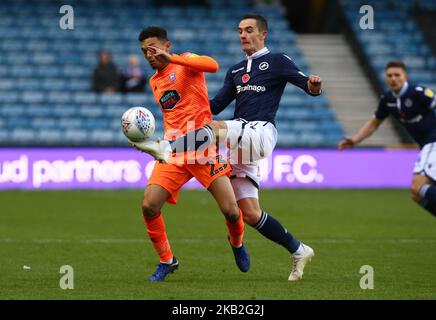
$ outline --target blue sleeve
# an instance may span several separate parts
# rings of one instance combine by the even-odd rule
[[[215,115],[219,114],[222,111],[236,98],[236,91],[233,82],[231,71],[231,69],[229,69],[226,76],[223,87],[222,87],[214,98],[210,100],[210,106],[212,114]]]
[[[389,116],[389,111],[385,101],[384,96],[381,96],[377,109],[374,114],[375,117],[380,120],[383,120]]]
[[[318,96],[320,94],[314,94],[309,91],[307,83],[309,78],[298,68],[290,57],[284,54],[279,54],[277,58],[279,61],[278,65],[280,67],[277,71],[280,77],[282,77],[285,81],[290,83],[300,88],[310,95],[314,96]]]

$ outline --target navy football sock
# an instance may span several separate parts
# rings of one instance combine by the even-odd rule
[[[300,241],[285,229],[283,227],[277,220],[267,214],[266,212],[262,211],[261,217],[257,224],[253,227],[256,229],[263,235],[267,238],[283,246],[292,254],[296,252],[300,245]]]
[[[210,127],[206,125],[203,127],[194,131],[192,131],[178,138],[173,141],[170,141],[170,146],[173,153],[177,153],[202,149],[206,149],[210,145],[214,143],[214,133]]]
[[[424,184],[421,188],[419,193],[421,198],[420,205],[424,208],[434,216],[436,216],[436,186],[428,184]]]

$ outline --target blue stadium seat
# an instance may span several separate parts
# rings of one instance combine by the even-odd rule
[[[36,139],[41,142],[50,144],[54,143],[55,144],[59,144],[59,143],[64,141],[63,130],[62,130],[55,128],[45,129],[47,128],[42,128],[37,131]]]
[[[68,103],[70,100],[71,102],[71,95],[69,92],[65,91],[53,91],[48,93],[48,102],[51,103],[55,103],[53,104],[59,103],[57,104]]]
[[[114,118],[119,120],[123,114],[128,108],[127,106],[119,105],[113,105],[109,106],[102,106],[102,111],[105,116]]]
[[[18,127],[13,129],[10,135],[10,139],[12,143],[20,144],[29,142],[34,141],[35,136],[35,132],[33,129],[21,128]]]
[[[92,129],[90,136],[90,140],[98,144],[109,144],[113,143],[114,139],[114,135],[115,135],[113,131],[106,130],[102,129],[94,129],[93,131]]]
[[[51,116],[53,111],[53,109],[49,106],[46,104],[38,105],[34,104],[30,104],[25,107],[25,114],[31,117],[40,116]]]
[[[71,142],[74,144],[80,145],[81,144],[85,144],[89,142],[88,138],[89,134],[86,130],[80,129],[70,129],[70,128],[65,130],[64,139],[69,142]]]
[[[13,77],[30,77],[34,76],[34,71],[32,67],[28,65],[12,65],[9,70],[9,75],[11,75]]]
[[[50,108],[50,112],[53,116],[58,117],[73,117],[77,115],[78,113],[78,106],[74,104],[54,104],[49,107]]]
[[[92,92],[78,92],[73,95],[73,101],[78,104],[93,104],[97,102],[97,94]]]
[[[90,78],[92,73],[92,70],[85,66],[75,65],[66,65],[62,67],[62,72],[65,77],[77,77]]]
[[[0,107],[0,114],[2,117],[15,116],[20,116],[24,115],[26,111],[26,107],[23,105],[9,104],[5,104]],[[1,98],[1,93],[0,95],[0,100]]]
[[[37,91],[41,89],[41,81],[37,80],[39,79],[27,78],[19,78],[15,80],[15,89],[22,91]]]
[[[40,103],[44,101],[45,101],[46,97],[44,93],[39,91],[26,91],[22,93],[21,98],[22,102],[24,103],[33,104]]]
[[[299,140],[299,135],[295,133],[289,132],[280,132],[279,136],[278,134],[278,139],[277,143],[280,147],[280,145],[285,146],[289,145],[298,146],[300,145]]]
[[[8,66],[4,65],[0,65],[0,75],[1,77],[5,77],[9,75],[10,71]]]
[[[75,92],[80,91],[85,91],[89,90],[91,86],[90,79],[84,79],[86,80],[78,79],[72,79],[66,84],[65,89],[67,90]]]
[[[67,91],[66,80],[62,78],[45,78],[47,79],[43,79],[43,81],[39,81],[37,80],[40,84],[42,89],[46,91],[56,90],[57,91]]]
[[[10,143],[10,135],[8,130],[2,129],[3,125],[0,125],[0,144],[5,144]]]
[[[26,43],[25,44],[26,50],[31,52],[38,51],[49,51],[49,46],[50,48],[49,42],[41,40],[31,40]]]
[[[63,129],[74,128],[83,128],[84,126],[83,120],[82,118],[72,117],[61,117],[58,122],[58,126]]]
[[[78,110],[78,115],[79,115],[85,118],[100,117],[104,115],[104,109],[99,107],[96,107],[92,105],[82,105]]]
[[[22,41],[16,40],[5,40],[1,42],[0,43],[0,49],[2,49],[2,51],[23,51],[24,49],[24,44]]]
[[[57,57],[53,54],[49,53],[44,52],[46,53],[34,53],[31,57],[31,59],[32,63],[40,65],[41,64],[52,64],[55,62],[56,58]]]
[[[9,90],[15,88],[15,85],[13,80],[5,78],[0,78],[0,90],[4,91]]]
[[[377,13],[375,16],[378,33],[371,30],[364,31],[359,28],[357,12],[360,2],[352,0],[348,1],[342,0],[341,4],[345,11],[348,22],[354,31],[356,36],[362,47],[362,49],[371,65],[374,73],[378,76],[380,85],[385,87],[383,70],[387,61],[395,59],[404,61],[409,71],[410,79],[415,82],[420,82],[433,81],[433,74],[436,74],[436,63],[431,63],[431,52],[428,46],[424,43],[423,36],[412,17],[410,13],[413,8],[425,7],[430,3],[436,3],[432,1],[409,1],[398,2],[386,0],[380,0],[373,3],[374,7]]]
[[[19,117],[13,116],[15,117],[11,117],[7,118],[6,124],[8,128],[12,129],[15,128],[31,128],[31,124],[30,119],[23,117]]]
[[[34,117],[31,122],[31,126],[36,129],[45,128],[53,128],[57,126],[57,122],[56,119],[52,118],[48,118],[48,119],[45,117],[42,118]]]
[[[123,101],[123,95],[121,94],[100,94],[99,97],[98,103],[102,104],[103,105],[112,105],[121,104]]]
[[[141,58],[142,66],[149,76],[155,73],[142,58],[137,39],[138,31],[146,24],[163,24],[168,28],[174,52],[188,51],[215,56],[221,65],[218,74],[207,74],[209,95],[213,96],[221,88],[228,68],[244,58],[235,29],[236,24],[251,4],[251,0],[229,0],[209,1],[212,7],[196,6],[156,6],[155,0],[109,0],[103,4],[95,0],[74,2],[75,16],[75,31],[63,31],[58,28],[59,18],[53,10],[49,0],[18,0],[0,3],[0,127],[17,128],[8,131],[18,145],[32,143],[53,145],[65,143],[65,139],[72,145],[126,145],[126,141],[120,129],[120,116],[131,106],[145,106],[153,112],[157,121],[156,135],[162,136],[162,114],[150,91],[140,94],[97,94],[91,91],[91,79],[99,50],[106,49],[111,52],[114,63],[120,68],[126,64],[129,54],[136,54]],[[309,134],[318,131],[330,135],[339,132],[340,126],[325,97],[310,99],[300,89],[288,86],[283,97],[278,115],[278,124],[285,135],[279,138],[279,146],[304,146],[298,128]],[[295,33],[289,29],[288,23],[277,5],[261,7],[260,12],[268,17],[270,22],[269,45],[273,51],[282,51],[291,56],[304,72],[310,72],[309,67],[296,42]],[[420,45],[421,37],[411,36],[410,32],[417,29],[415,24],[406,22],[390,24],[382,22],[381,26],[390,32],[403,32],[403,39],[410,40],[402,52],[412,57],[418,52],[423,54],[424,62],[411,59],[410,63],[425,70],[425,64],[431,64],[429,49]],[[379,54],[388,53],[387,47],[397,48],[385,37],[378,42],[371,42],[369,48]],[[233,103],[219,115],[218,119],[231,119],[235,108]],[[376,36],[362,35],[364,41],[378,41]],[[324,143],[329,139],[319,139],[316,134],[312,140]],[[388,19],[401,17],[394,14],[387,14]],[[322,130],[314,125],[317,121],[322,123]],[[215,32],[217,24],[222,27],[220,32]],[[434,79],[427,77],[428,83],[433,83]]]
[[[35,73],[31,72],[30,74],[36,76],[47,78],[60,76],[60,71],[59,67],[51,65],[43,65],[37,67]]]
[[[147,105],[148,100],[148,96],[146,94],[142,94],[136,93],[138,94],[132,93],[126,95],[125,103],[129,106],[142,106]]]

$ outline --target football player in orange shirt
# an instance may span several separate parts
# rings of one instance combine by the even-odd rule
[[[221,160],[218,156],[205,157],[214,161],[201,163],[197,160],[192,163],[186,162],[186,153],[181,162],[163,163],[156,161],[152,174],[145,189],[142,205],[142,212],[149,236],[156,252],[160,258],[160,263],[149,281],[164,281],[167,275],[178,268],[179,263],[173,254],[167,236],[161,210],[165,202],[176,204],[179,191],[184,184],[194,177],[212,194],[225,217],[229,233],[229,240],[239,269],[244,272],[248,271],[250,264],[250,259],[243,242],[244,225],[242,215],[238,207],[229,177],[231,170],[230,164]],[[140,32],[138,39],[145,58],[156,72],[150,79],[150,85],[155,99],[163,112],[165,139],[175,139],[188,132],[193,131],[207,124],[212,120],[204,72],[217,72],[219,67],[215,60],[207,56],[200,56],[190,53],[179,55],[169,53],[171,45],[168,39],[166,30],[160,27],[150,26]]]

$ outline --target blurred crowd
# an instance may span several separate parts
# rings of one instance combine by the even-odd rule
[[[119,92],[123,93],[134,92],[145,92],[146,88],[147,76],[140,64],[138,57],[134,55],[129,56],[127,65],[123,68],[119,69],[112,60],[110,53],[107,51],[100,51],[98,58],[98,62],[94,69],[92,79],[92,90],[98,93],[115,93]]]

